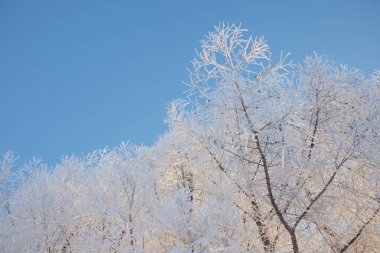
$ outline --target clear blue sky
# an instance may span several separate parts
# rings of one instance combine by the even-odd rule
[[[135,144],[153,144],[166,129],[164,122],[168,101],[182,96],[186,88],[181,82],[187,80],[186,70],[204,34],[220,22],[241,23],[252,34],[265,36],[275,57],[282,51],[292,52],[291,59],[299,63],[306,54],[311,54],[314,50],[338,62],[361,68],[367,75],[380,66],[380,0],[279,1],[269,0],[201,1],[177,1],[65,0],[28,1],[0,0],[0,154],[12,148],[21,158],[21,162],[36,156],[53,165],[65,154],[76,154],[87,153],[97,148],[117,146],[121,141],[129,140]]]

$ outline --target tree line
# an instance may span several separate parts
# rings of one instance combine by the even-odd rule
[[[380,154],[379,150],[380,140],[380,70],[367,77],[358,70],[337,64],[325,57],[316,54],[306,57],[302,64],[295,65],[287,60],[287,55],[274,62],[264,38],[247,36],[245,30],[239,26],[222,24],[205,36],[189,71],[187,98],[171,101],[166,120],[170,130],[152,146],[134,146],[125,142],[116,148],[98,150],[84,157],[69,156],[52,169],[39,160],[34,159],[15,170],[16,156],[12,151],[3,154],[0,164],[0,252],[181,252],[295,252],[376,252],[380,247]]]

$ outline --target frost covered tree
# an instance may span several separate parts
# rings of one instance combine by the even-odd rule
[[[12,152],[5,153],[0,162],[0,207],[0,252],[6,252],[215,252],[322,252],[376,252],[380,247],[380,173],[379,169],[380,121],[380,72],[376,71],[369,79],[355,69],[335,64],[326,57],[315,54],[307,57],[301,65],[287,63],[286,57],[273,61],[267,43],[261,38],[248,37],[240,26],[222,24],[204,38],[191,68],[187,100],[174,100],[169,106],[167,120],[170,130],[151,147],[139,147],[123,144],[116,148],[96,151],[85,157],[67,157],[52,170],[36,159],[15,170],[16,157]]]
[[[222,25],[208,35],[202,43],[202,49],[193,62],[193,69],[190,75],[190,98],[186,101],[176,101],[173,105],[171,116],[172,132],[187,139],[187,146],[193,146],[196,152],[210,160],[206,168],[196,167],[218,187],[231,191],[231,207],[240,211],[243,226],[250,226],[253,236],[244,240],[248,250],[260,240],[265,252],[305,252],[344,252],[354,245],[360,244],[359,239],[364,230],[373,237],[378,237],[379,189],[379,84],[374,76],[373,80],[366,80],[359,71],[336,65],[325,57],[319,56],[307,57],[303,65],[296,68],[293,79],[289,80],[290,65],[282,58],[273,65],[267,44],[260,38],[245,38],[240,27]]]
[[[1,218],[10,217],[11,222],[5,230],[1,230],[2,237],[0,242],[1,252],[142,252],[147,245],[155,244],[150,235],[155,223],[151,214],[156,209],[150,185],[155,179],[154,172],[149,171],[155,167],[149,165],[152,161],[151,154],[144,148],[139,148],[122,145],[112,150],[100,150],[93,153],[84,158],[70,157],[66,158],[53,170],[48,170],[46,165],[36,160],[24,166],[29,173],[28,180],[19,184],[9,201],[9,212],[7,216],[3,211]]]

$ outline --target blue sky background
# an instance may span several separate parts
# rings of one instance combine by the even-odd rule
[[[107,146],[112,147],[127,139],[136,144],[152,144],[167,130],[164,121],[168,102],[182,96],[186,88],[181,82],[188,80],[186,71],[202,36],[220,22],[240,23],[254,35],[263,35],[268,42],[275,58],[279,56],[281,51],[293,53],[289,59],[300,63],[305,55],[317,51],[340,63],[359,68],[367,74],[380,67],[380,1],[359,0],[355,1],[340,0],[312,1],[256,1],[250,0],[220,1],[147,1],[95,0],[37,1],[0,0],[0,154],[12,148],[20,157],[20,164],[36,155],[54,166],[64,154],[81,154]]]

